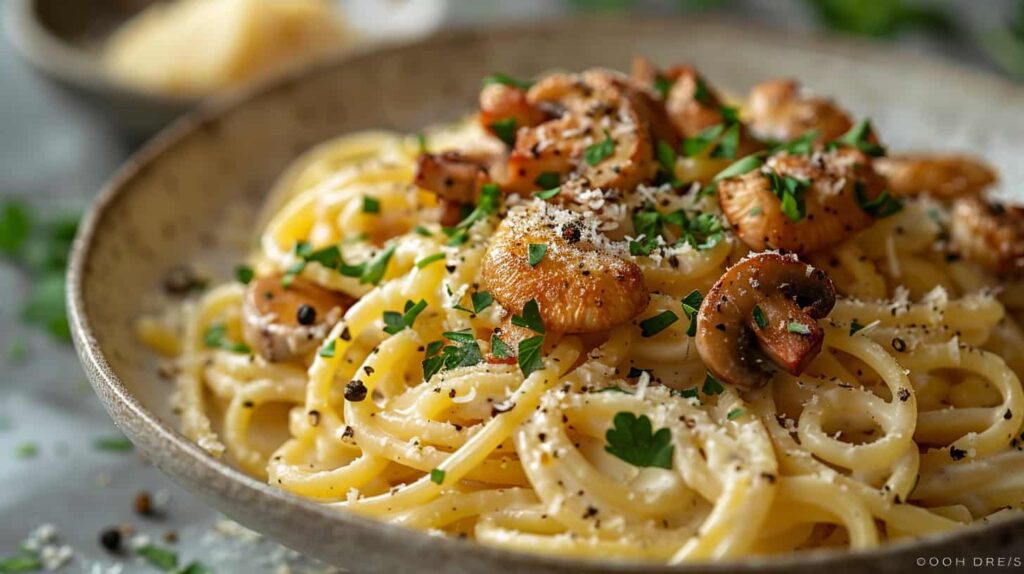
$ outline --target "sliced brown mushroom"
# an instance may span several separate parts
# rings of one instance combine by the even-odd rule
[[[757,85],[751,90],[748,102],[749,126],[754,135],[762,139],[778,141],[788,141],[798,138],[812,130],[818,130],[818,141],[832,141],[846,133],[853,125],[849,114],[829,99],[804,95],[801,91],[799,83],[790,79],[768,81]]]
[[[498,122],[514,120],[514,129],[536,125],[548,118],[542,110],[528,100],[526,91],[519,87],[498,83],[494,83],[484,87],[480,94],[479,101],[480,111],[478,117],[481,126],[492,134],[497,135],[493,126]]]
[[[1024,207],[1008,205],[994,201],[987,201],[974,197],[966,197],[955,200],[950,223],[950,234],[953,245],[965,258],[979,263],[998,274],[1006,276],[1024,276]]]
[[[460,204],[473,202],[480,186],[489,179],[486,158],[474,157],[453,150],[440,153],[422,153],[417,160],[414,182],[417,186],[435,193],[441,198]]]
[[[901,196],[929,195],[942,199],[981,194],[986,188],[996,182],[997,178],[993,168],[980,159],[961,155],[919,154],[905,154],[879,158],[874,161],[875,170],[886,179],[887,187],[894,195]]]
[[[719,380],[744,389],[758,388],[767,383],[776,367],[794,375],[800,374],[820,351],[824,335],[816,320],[828,315],[835,303],[835,288],[830,278],[822,271],[802,262],[796,256],[767,252],[748,257],[727,270],[705,297],[698,316],[696,347],[705,365]]]
[[[510,191],[525,192],[537,189],[536,179],[547,171],[562,176],[571,173],[587,182],[591,187],[629,189],[653,177],[656,167],[654,162],[650,119],[643,114],[650,109],[640,92],[623,76],[607,70],[590,70],[577,75],[553,74],[536,83],[527,93],[529,103],[536,108],[550,110],[559,116],[536,126],[519,129],[501,182],[502,188]]]
[[[519,314],[531,299],[536,299],[546,330],[559,333],[582,333],[602,331],[632,319],[646,307],[649,297],[642,273],[637,265],[614,252],[610,243],[597,229],[595,224],[574,213],[547,204],[513,211],[501,224],[492,239],[483,260],[483,282],[501,305],[511,312]],[[535,245],[534,251],[543,250],[543,256],[530,261],[530,245]]]
[[[837,244],[871,224],[874,218],[860,206],[875,199],[882,193],[883,183],[871,166],[871,158],[853,148],[840,148],[827,152],[816,152],[810,155],[792,155],[784,152],[770,157],[763,167],[741,176],[725,179],[718,183],[719,202],[736,235],[753,250],[778,249],[806,254]],[[802,203],[803,215],[795,217],[792,208],[788,214],[784,211],[780,187],[786,178],[792,178],[799,182],[796,204]]]
[[[282,275],[272,275],[251,280],[246,290],[243,306],[243,334],[246,341],[268,361],[279,362],[301,359],[318,348],[328,333],[341,318],[354,299],[346,295],[325,289],[303,278],[296,278],[286,287],[282,281]]]

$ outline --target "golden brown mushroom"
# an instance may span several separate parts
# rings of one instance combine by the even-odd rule
[[[480,111],[478,117],[481,127],[496,135],[493,125],[497,122],[514,120],[514,128],[527,127],[536,125],[547,119],[545,113],[538,107],[528,101],[526,90],[516,86],[494,83],[485,86],[480,94],[479,101]]]
[[[318,347],[354,300],[349,296],[325,289],[303,278],[295,278],[287,287],[283,284],[281,275],[272,275],[252,280],[247,287],[243,304],[243,334],[246,341],[265,359],[272,362],[286,361],[303,358]]]
[[[966,197],[957,200],[954,204],[950,223],[950,235],[953,244],[966,259],[975,261],[1004,276],[1017,276],[1024,275],[1024,207],[1007,205],[994,201],[984,201],[975,197]]]
[[[821,151],[808,155],[777,154],[769,158],[763,167],[743,175],[722,180],[717,185],[720,204],[736,235],[753,250],[778,249],[806,254],[837,244],[870,224],[875,217],[861,206],[868,204],[882,193],[883,183],[872,168],[870,158],[854,148],[840,148],[827,152]],[[787,189],[794,191],[792,199],[785,199]]]
[[[800,86],[795,80],[784,79],[765,82],[757,85],[751,90],[748,102],[749,126],[754,135],[763,139],[778,141],[788,141],[798,138],[812,130],[818,130],[817,141],[831,141],[840,137],[852,127],[853,123],[848,113],[829,99],[803,95]]]
[[[501,224],[492,239],[484,257],[483,272],[484,283],[503,307],[518,314],[531,299],[536,299],[546,330],[560,333],[585,333],[605,330],[630,320],[643,311],[649,300],[649,294],[641,271],[637,265],[614,252],[610,243],[597,229],[595,224],[579,215],[547,204],[513,211]],[[535,257],[532,263],[529,255],[530,245],[543,246],[534,248]],[[542,249],[544,255],[538,259],[535,254]]]
[[[874,161],[875,170],[886,180],[887,187],[895,196],[906,196],[929,195],[942,199],[981,194],[985,188],[996,182],[997,178],[993,169],[982,160],[967,156],[955,155],[905,154],[879,158]]]
[[[534,126],[519,129],[501,182],[502,188],[510,191],[525,192],[537,189],[536,178],[548,171],[562,176],[572,172],[592,187],[629,189],[653,177],[656,167],[654,160],[650,118],[644,116],[643,112],[650,109],[640,93],[625,77],[607,70],[590,70],[577,75],[557,74],[546,77],[530,88],[527,94],[528,101],[534,107],[560,113],[559,117]]]
[[[466,155],[455,151],[448,151],[440,153],[423,153],[417,159],[414,183],[421,188],[432,191],[445,200],[458,203],[469,203],[474,201],[478,188],[489,179],[486,163],[483,159]]]
[[[705,297],[699,312],[696,337],[697,349],[706,367],[720,380],[744,389],[758,388],[767,383],[776,366],[794,375],[800,374],[820,351],[824,335],[816,320],[828,315],[835,303],[835,288],[830,278],[822,271],[800,261],[796,256],[765,252],[748,257],[727,270]]]

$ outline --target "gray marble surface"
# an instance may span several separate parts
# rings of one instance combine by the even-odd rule
[[[275,573],[327,570],[230,522],[176,486],[133,453],[116,453],[97,450],[92,444],[97,437],[116,436],[116,431],[86,383],[71,348],[20,324],[16,316],[30,285],[20,271],[5,263],[0,263],[0,557],[13,554],[38,526],[49,524],[56,528],[55,546],[67,545],[74,553],[62,572],[155,572],[129,553],[114,556],[99,546],[98,535],[104,528],[123,525],[180,554],[182,565],[196,559],[217,572]],[[0,39],[0,197],[21,196],[38,209],[81,209],[131,149],[88,113],[45,89],[19,62],[4,38]],[[559,13],[559,5],[541,0],[517,2],[446,2],[439,0],[426,3],[432,17],[421,20],[468,25],[495,19],[512,19]],[[741,2],[738,18],[801,30],[811,27],[810,20],[787,0],[770,0],[762,2]],[[960,2],[963,17],[980,29],[998,22],[1008,2]],[[931,51],[984,66],[978,54],[912,38],[903,49]],[[149,492],[163,507],[159,517],[143,517],[134,512],[134,500],[139,492]],[[3,350],[23,340],[28,346],[25,361],[10,361]],[[38,445],[38,454],[27,459],[14,454],[26,442]],[[361,16],[372,24],[374,8],[358,1]],[[655,11],[659,3],[640,2]]]

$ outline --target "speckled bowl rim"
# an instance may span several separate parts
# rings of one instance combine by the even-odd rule
[[[146,408],[126,388],[103,355],[85,311],[83,282],[100,221],[124,196],[129,183],[170,149],[187,140],[190,135],[217,123],[222,116],[257,96],[286,91],[293,85],[353,61],[372,60],[379,54],[399,55],[425,46],[467,42],[484,35],[492,39],[529,32],[554,34],[567,29],[567,21],[556,20],[464,30],[454,29],[419,40],[317,62],[262,84],[206,104],[172,124],[127,160],[100,192],[84,216],[73,246],[67,277],[67,302],[74,345],[95,389],[116,423],[134,440],[140,440],[129,426],[143,427],[155,434],[153,439],[173,448],[161,457],[183,457],[204,477],[222,479],[210,481],[221,496],[249,500],[260,498],[357,529],[397,548],[436,545],[441,553],[466,553],[480,561],[548,571],[585,571],[614,573],[669,572],[788,572],[797,568],[837,565],[869,568],[874,564],[920,556],[944,556],[943,547],[954,541],[960,546],[992,537],[1012,537],[1024,528],[1024,517],[992,523],[972,525],[957,531],[935,535],[921,539],[893,542],[872,550],[857,552],[821,550],[744,560],[669,566],[641,562],[580,560],[512,551],[460,540],[439,537],[336,510],[266,484],[213,457]],[[991,98],[1024,110],[1024,90],[999,77],[926,56],[889,50],[851,39],[840,40],[811,35],[796,35],[702,18],[675,19],[631,18],[627,21],[592,17],[591,22],[627,26],[641,34],[645,29],[698,27],[722,32],[723,37],[737,33],[753,36],[759,41],[793,49],[813,50],[838,57],[882,58],[933,75],[957,79],[976,90],[986,90]],[[241,492],[227,488],[229,484],[241,487]]]

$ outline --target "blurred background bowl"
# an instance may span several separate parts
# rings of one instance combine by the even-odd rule
[[[123,136],[136,141],[145,139],[200,102],[198,97],[174,96],[145,91],[119,82],[106,73],[100,62],[100,52],[104,39],[119,25],[151,4],[153,0],[91,0],[87,2],[60,0],[8,0],[6,22],[8,35],[16,51],[31,68],[59,91],[100,114],[107,123]]]

